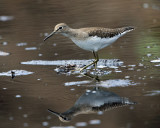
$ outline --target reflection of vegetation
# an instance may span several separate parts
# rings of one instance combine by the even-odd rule
[[[146,76],[150,75],[148,76],[155,74],[153,75],[158,75],[160,73],[154,65],[155,65],[155,63],[151,63],[150,61],[156,58],[156,59],[160,57],[160,36],[159,38],[160,33],[159,31],[151,30],[148,32],[144,33],[140,35],[138,40],[137,41],[135,48],[136,49],[136,53],[138,54],[140,61],[143,61],[140,63],[143,63],[145,68],[146,68]],[[159,29],[158,27],[157,30]],[[152,71],[151,69],[152,67]]]
[[[150,54],[154,56],[151,56],[151,58],[156,56],[160,56],[160,37],[156,35],[159,33],[160,34],[159,32],[152,31],[148,33],[140,36],[138,41],[139,42],[135,44],[137,45],[136,48],[137,54],[139,54],[139,57],[143,57],[144,56],[146,58],[149,58],[145,56],[147,56],[147,54]]]

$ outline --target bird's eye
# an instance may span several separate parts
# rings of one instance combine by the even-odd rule
[[[59,29],[63,29],[63,27],[59,27]]]

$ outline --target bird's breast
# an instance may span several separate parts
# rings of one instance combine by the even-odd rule
[[[106,38],[102,38],[95,36],[94,37],[90,37],[82,39],[71,38],[71,39],[76,45],[85,50],[92,51],[97,51],[105,47],[106,47],[114,42],[118,39],[118,37]]]

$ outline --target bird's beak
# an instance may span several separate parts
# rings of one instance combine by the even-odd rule
[[[48,109],[48,111],[57,116],[60,117],[60,113],[54,111],[50,109]]]
[[[44,40],[45,41],[57,32],[53,31],[52,33],[47,36]]]

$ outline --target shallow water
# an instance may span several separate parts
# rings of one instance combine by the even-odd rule
[[[148,128],[160,126],[160,86],[160,36],[160,2],[157,0],[148,1],[130,0],[119,1],[115,0],[105,0],[60,1],[56,0],[52,1],[36,0],[32,1],[24,0],[19,1],[1,0],[0,3],[0,127],[7,128],[29,127],[30,128],[40,127],[55,128],[73,128],[82,127],[91,128],[95,127],[126,128],[133,128],[135,127]],[[106,66],[101,63],[98,68],[96,76],[92,68],[87,70],[87,75],[76,72],[66,72],[66,70],[60,70],[67,67],[59,67],[63,63],[67,64],[74,60],[76,64],[85,59],[85,64],[93,58],[92,53],[83,50],[78,47],[68,39],[60,35],[56,35],[44,43],[43,40],[53,29],[56,23],[64,22],[74,28],[92,26],[109,27],[113,28],[125,26],[135,26],[136,29],[122,37],[115,43],[99,52],[99,57],[104,60],[108,59],[112,60],[119,59],[123,64]],[[98,86],[104,91],[112,92],[121,97],[127,97],[130,101],[138,103],[133,105],[119,107],[105,111],[100,111],[95,113],[81,114],[76,116],[68,123],[61,122],[58,117],[47,111],[48,108],[60,113],[64,112],[73,106],[80,96]],[[15,77],[12,77],[11,71],[15,72]]]

